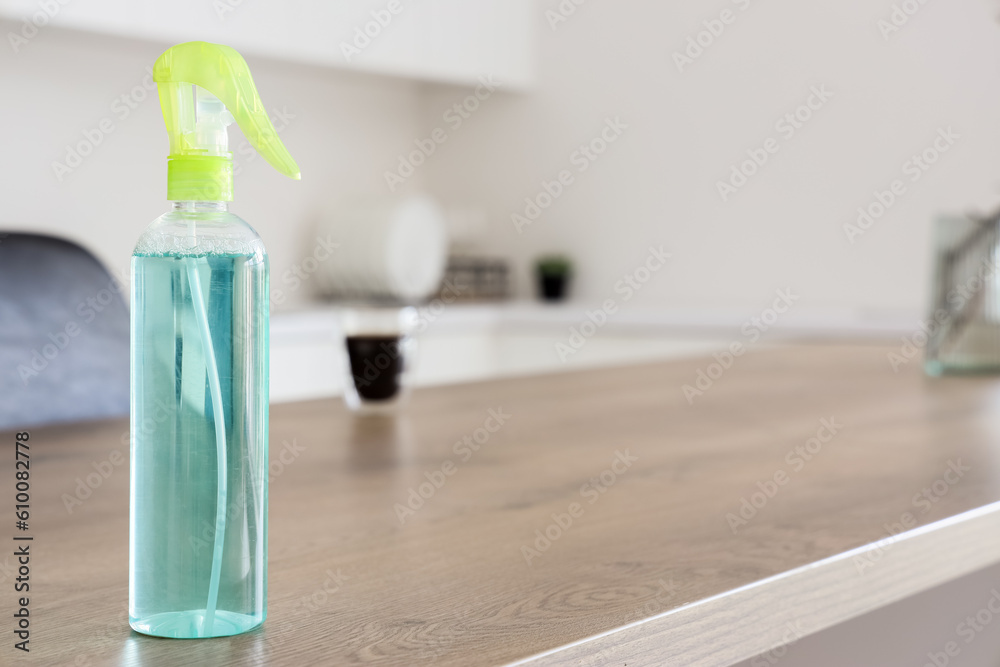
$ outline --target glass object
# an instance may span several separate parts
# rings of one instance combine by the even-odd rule
[[[360,306],[344,308],[340,314],[340,327],[343,345],[345,376],[344,399],[350,409],[366,413],[383,413],[392,411],[405,402],[409,387],[409,373],[415,348],[413,335],[417,322],[417,311],[414,307]]]
[[[219,637],[244,632],[263,623],[266,609],[268,386],[268,261],[261,239],[247,223],[228,212],[225,202],[176,202],[172,210],[155,221],[140,237],[132,259],[131,460],[129,588],[129,625],[143,634],[177,638]]]
[[[1000,217],[995,216],[989,219],[973,219],[965,217],[949,217],[938,220],[935,229],[935,262],[931,314],[926,323],[927,339],[925,370],[931,376],[964,373],[1000,373],[1000,277],[997,273],[998,247],[1000,240]]]

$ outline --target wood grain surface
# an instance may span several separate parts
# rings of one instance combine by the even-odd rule
[[[974,526],[1000,526],[994,508],[979,509],[1000,499],[1000,380],[989,378],[926,379],[913,362],[893,372],[884,345],[788,345],[743,356],[691,404],[682,392],[712,360],[698,359],[417,390],[404,414],[396,418],[357,418],[337,399],[272,407],[268,618],[261,630],[238,637],[199,641],[162,640],[136,634],[127,626],[128,486],[127,422],[117,421],[31,429],[31,653],[13,649],[13,547],[0,553],[0,665],[495,665],[523,661],[541,664],[729,664],[775,644],[790,632],[804,634],[1000,559],[1000,541]],[[15,545],[13,435],[7,433],[0,473],[0,514],[9,517],[0,539]],[[972,510],[964,517],[888,540],[897,527],[925,526]],[[428,496],[416,510],[399,518],[411,492]]]

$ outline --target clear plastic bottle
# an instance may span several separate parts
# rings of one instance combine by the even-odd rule
[[[226,126],[237,121],[249,141],[270,164],[289,177],[299,179],[299,170],[268,119],[244,59],[230,47],[191,41],[169,48],[153,67],[169,139],[167,198],[174,206],[141,234],[132,259],[131,489],[130,494],[129,618],[131,627],[145,634],[177,638],[219,637],[244,632],[260,625],[266,617],[269,312],[268,260],[260,236],[244,221],[227,211],[233,196],[233,167]]]
[[[156,220],[140,238],[133,255],[132,328],[132,471],[130,543],[130,623],[135,630],[157,636],[187,638],[232,635],[261,625],[266,615],[268,372],[268,261],[261,239],[247,223],[227,211],[226,202],[174,202],[173,210]]]

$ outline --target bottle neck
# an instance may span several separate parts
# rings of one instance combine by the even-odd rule
[[[171,201],[231,201],[233,197],[233,164],[230,153],[225,155],[168,155],[167,166],[167,199]]]
[[[175,212],[187,212],[191,213],[214,212],[228,212],[228,202],[224,201],[173,201],[171,210]]]

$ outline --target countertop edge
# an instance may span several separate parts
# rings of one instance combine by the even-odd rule
[[[643,620],[508,664],[534,667],[627,664],[631,667],[669,665],[728,666],[1000,562],[1000,501],[893,536],[878,541]]]

